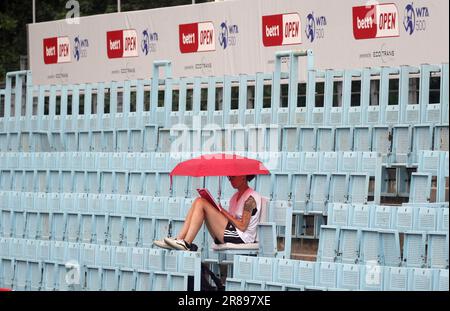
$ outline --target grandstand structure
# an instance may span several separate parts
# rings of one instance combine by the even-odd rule
[[[201,262],[208,263],[215,271],[219,264],[229,265],[226,281],[226,290],[448,290],[449,140],[448,64],[332,70],[319,71],[314,68],[313,50],[276,52],[274,72],[215,77],[172,78],[170,61],[154,62],[151,79],[102,82],[71,85],[33,85],[31,71],[9,72],[6,77],[6,86],[0,93],[3,114],[0,120],[0,286],[20,290],[187,290],[190,278],[196,291],[201,289]],[[198,178],[175,177],[171,188],[169,173],[178,162],[204,153],[235,152],[263,161],[273,174],[257,176],[250,185],[268,199],[258,233],[258,249],[212,250],[209,233],[203,228],[194,242],[200,247],[197,252],[169,251],[153,247],[152,241],[177,233],[200,185],[206,187],[226,205],[233,192],[225,177],[219,190],[219,177]],[[307,58],[307,82],[298,81],[298,58]],[[314,252],[302,255],[302,242],[315,245]]]

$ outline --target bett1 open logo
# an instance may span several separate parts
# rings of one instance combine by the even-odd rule
[[[288,14],[280,14],[274,15],[262,16],[262,39],[264,47],[286,45],[301,44],[301,22],[300,17],[298,13],[290,13]]]
[[[399,16],[397,8],[395,4],[378,4],[376,5],[360,6],[352,8],[353,22],[353,34],[355,39],[367,39],[378,38],[395,37],[399,36]]]
[[[119,30],[111,31],[107,32],[106,38],[107,50],[107,55],[110,59],[114,58],[137,57],[138,55],[137,32],[133,29],[128,29],[126,30]]]
[[[215,39],[214,24],[211,22],[198,22],[200,23],[180,24],[179,27],[179,47],[181,53],[190,53],[210,51],[215,51]]]
[[[71,61],[70,45],[70,41],[68,37],[53,37],[49,38],[43,38],[43,55],[45,64],[66,63]]]

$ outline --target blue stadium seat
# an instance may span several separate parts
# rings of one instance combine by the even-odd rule
[[[94,266],[87,266],[85,270],[86,272],[86,281],[85,290],[90,291],[100,291],[102,288],[102,269],[98,267]]]
[[[226,283],[225,285],[226,291],[240,291],[244,290],[244,280],[235,278],[228,278],[226,279]]]
[[[423,207],[419,207],[417,215],[417,220],[416,229],[422,231],[435,231],[437,228],[437,223],[438,209],[434,208]]]
[[[449,254],[448,256],[449,249],[448,251],[449,246],[448,235],[448,231],[446,232],[428,232],[427,259],[427,266],[431,268],[448,269],[449,265],[448,260]]]
[[[384,272],[384,286],[383,290],[388,291],[406,291],[408,288],[408,273],[409,269],[404,267],[385,267]]]
[[[390,159],[389,159],[391,163],[399,164],[404,165],[409,165],[410,161],[410,155],[412,147],[412,133],[410,125],[397,125],[399,124],[393,126],[392,131],[392,151]]]
[[[155,232],[155,220],[154,218],[144,217],[140,217],[139,220],[139,241],[138,245],[144,247],[150,247],[154,244],[153,243]]]
[[[358,204],[353,204],[352,207],[350,220],[349,224],[350,226],[359,227],[369,228],[370,226],[370,221],[372,213],[372,206],[370,205]]]
[[[384,282],[384,270],[387,267],[380,266],[376,264],[370,263],[371,264],[361,265],[361,279],[360,290],[379,291],[383,290]]]
[[[348,200],[349,203],[367,203],[368,199],[369,178],[370,177],[366,174],[351,173],[349,177]]]
[[[412,173],[411,177],[411,181],[409,201],[411,203],[424,203],[429,202],[430,198],[431,188],[431,175],[422,173]]]
[[[426,235],[421,232],[407,232],[404,234],[403,251],[403,265],[407,267],[416,267],[420,268],[425,266],[425,261]]]
[[[148,271],[138,270],[136,274],[136,291],[150,291],[152,288],[152,273]]]
[[[155,271],[152,275],[152,291],[166,291],[170,290],[169,285],[169,272]]]
[[[360,266],[355,264],[343,264],[339,265],[338,264],[337,286],[338,289],[359,290],[361,274],[360,271]]]
[[[271,258],[265,257],[258,257],[255,259],[254,278],[255,280],[269,282],[274,280],[274,274],[276,274],[277,273],[276,268],[276,261]]]
[[[254,279],[254,274],[255,262],[256,258],[255,257],[245,256],[234,256],[233,273],[233,277],[238,277],[244,280],[250,280]]]
[[[316,273],[316,265],[318,265],[318,263],[309,261],[298,261],[298,264],[296,265],[297,273],[295,274],[295,278],[294,283],[298,285],[307,286],[312,286],[316,283],[315,278],[317,274]]]
[[[412,162],[417,164],[418,160],[419,152],[422,150],[433,150],[433,130],[432,126],[424,124],[416,124],[418,125],[413,125],[412,130],[412,146],[411,150],[412,154]]]
[[[27,285],[27,289],[31,291],[36,291],[40,290],[41,286],[42,272],[42,262],[38,261],[34,261],[28,260],[28,274]]]
[[[433,133],[434,139],[433,150],[440,151],[449,151],[449,126],[448,124],[444,125],[436,124],[434,127],[434,135]]]
[[[308,213],[316,213],[321,214],[325,211],[329,193],[329,185],[330,175],[326,173],[316,173],[311,176],[310,200],[309,204],[307,208]]]
[[[401,254],[399,234],[398,231],[394,230],[380,229],[379,231],[380,235],[381,249],[381,259],[380,261],[382,265],[389,266],[400,266],[401,262]]]
[[[43,268],[42,285],[41,289],[47,291],[53,291],[59,289],[56,285],[57,268],[57,264],[52,262],[43,262]]]
[[[372,220],[371,226],[372,228],[383,229],[390,229],[394,227],[393,225],[394,221],[394,214],[393,210],[398,208],[394,207],[382,205],[377,205],[374,210]]]
[[[123,219],[124,229],[123,233],[124,235],[123,240],[125,245],[132,246],[137,246],[138,242],[139,234],[139,219],[133,216],[129,216],[129,217],[125,216]]]
[[[121,268],[118,273],[119,275],[119,283],[118,290],[121,291],[129,291],[136,290],[136,273],[131,269]]]
[[[438,231],[449,231],[449,208],[444,208],[446,207],[442,208],[441,208],[438,215]]]
[[[332,173],[330,179],[329,191],[328,202],[335,203],[344,203],[347,201],[348,191],[348,175],[344,173]]]
[[[152,271],[161,271],[165,270],[165,257],[166,251],[162,249],[156,249],[158,248],[154,249],[149,249],[148,252],[148,269]]]
[[[169,281],[169,290],[172,291],[187,291],[188,289],[188,275],[184,273],[170,273],[169,276],[170,280]]]
[[[433,286],[432,279],[433,275],[432,274],[432,270],[430,269],[413,268],[408,271],[409,275],[408,276],[408,284],[409,282],[408,290],[411,291],[431,291]]]
[[[12,215],[12,233],[13,237],[19,238],[23,238],[25,236],[26,224],[26,212],[20,211],[15,211]]]
[[[26,290],[27,285],[28,269],[28,264],[26,260],[20,259],[15,259],[15,264],[13,284],[12,289],[18,291],[22,291]]]
[[[277,282],[285,284],[294,284],[294,282],[295,270],[299,268],[298,267],[297,261],[286,259],[280,259],[276,260],[276,270],[275,268],[276,273],[274,273],[274,280]]]
[[[333,226],[348,226],[350,217],[350,209],[352,207],[348,204],[336,203],[328,203],[327,216],[328,216],[327,220],[327,224]]]
[[[339,260],[343,263],[347,263],[352,264],[358,263],[359,259],[360,251],[361,236],[361,232],[359,229],[348,227],[342,227],[339,231],[339,250],[338,252],[339,256]]]
[[[339,228],[334,226],[321,226],[320,231],[320,236],[317,257],[317,261],[326,262],[332,262],[336,261],[338,255],[339,247]],[[305,283],[300,285],[306,285]]]
[[[440,291],[448,291],[449,289],[449,270],[447,269],[440,269],[435,271],[434,277],[434,281],[433,290]]]
[[[327,172],[334,173],[338,172],[338,158],[339,152],[321,152],[319,155],[319,171],[323,172]]]
[[[399,206],[394,209],[394,221],[393,228],[398,230],[401,232],[410,231],[414,229],[416,221],[418,209],[408,206]]]
[[[291,193],[294,195],[292,200],[294,203],[293,208],[295,212],[305,212],[310,199],[310,184],[311,178],[309,174],[293,174],[291,178],[292,180],[291,186],[292,188]]]
[[[316,271],[315,282],[315,286],[325,287],[336,288],[337,282],[337,280],[338,264],[331,262],[321,262],[317,263],[318,267]]]
[[[131,249],[128,247],[119,246],[115,246],[114,248],[113,246],[112,257],[112,265],[115,267],[121,268],[125,267],[130,267],[131,265]]]
[[[103,267],[102,270],[102,281],[101,290],[106,291],[116,291],[118,290],[119,280],[119,273],[118,269],[114,268],[109,268]]]
[[[303,158],[301,161],[302,166],[300,170],[300,172],[314,173],[319,172],[319,153],[315,152],[305,152],[303,153],[302,154]]]
[[[124,228],[123,221],[123,216],[115,215],[111,215],[108,217],[109,243],[112,245],[121,245],[121,244],[123,240],[123,232]]]
[[[335,151],[352,151],[353,149],[353,145],[354,127],[350,126],[339,126],[335,128]]]
[[[133,247],[131,251],[131,268],[134,269],[145,269],[147,264],[147,249],[145,248],[137,247]]]

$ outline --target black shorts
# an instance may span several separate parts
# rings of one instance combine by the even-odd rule
[[[229,221],[224,231],[224,235],[223,237],[224,243],[229,243],[240,244],[245,243],[240,237],[237,232],[235,227],[233,223]],[[217,239],[215,239],[215,243],[217,244],[221,244],[221,242]]]

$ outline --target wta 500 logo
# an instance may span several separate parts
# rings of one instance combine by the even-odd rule
[[[305,32],[307,40],[311,41],[312,42],[316,39],[323,39],[325,36],[325,32],[324,28],[326,27],[327,23],[326,17],[324,16],[314,16],[314,12],[312,12],[307,15],[306,19],[306,23]]]
[[[415,30],[418,31],[426,31],[426,19],[430,16],[428,7],[414,7],[412,2],[411,4],[406,4],[403,22],[404,29],[409,35],[413,34]]]
[[[129,29],[127,30],[119,30],[111,31],[107,32],[106,38],[107,50],[107,54],[108,58],[138,57],[137,31],[133,29]]]
[[[352,7],[353,23],[353,34],[355,39],[366,39],[390,37],[395,37],[399,36],[399,15],[395,4],[379,4],[375,5]]]
[[[281,14],[265,16],[262,16],[262,39],[264,47],[286,45],[301,44],[301,22],[299,14],[295,13],[290,13],[288,14]]]
[[[70,45],[70,41],[68,37],[54,37],[48,38],[43,39],[43,55],[45,64],[65,63],[71,61]]]
[[[181,53],[189,53],[211,51],[215,51],[215,39],[214,26],[212,22],[199,22],[201,23],[179,24],[179,47]]]

